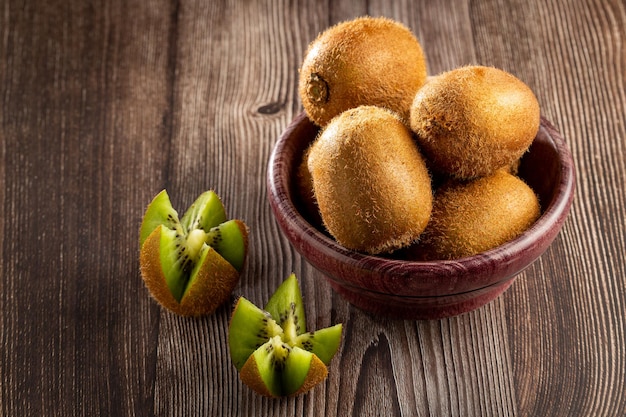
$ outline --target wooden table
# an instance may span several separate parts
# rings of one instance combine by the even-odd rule
[[[0,348],[0,409],[3,416],[302,416],[622,416],[626,414],[626,238],[626,4],[624,0],[402,1],[317,2],[249,1],[4,1],[0,2]],[[549,250],[524,272],[505,294],[477,311],[440,321],[395,321],[370,316],[344,302],[283,237],[270,211],[265,184],[268,157],[279,135],[301,108],[297,92],[298,68],[308,43],[329,25],[364,14],[383,15],[402,21],[416,33],[426,52],[431,75],[473,62],[511,71],[535,91],[545,116],[562,132],[574,156],[579,184],[570,217]],[[328,380],[304,396],[280,400],[263,399],[241,384],[228,352],[227,329],[232,303],[227,302],[213,316],[188,320],[161,310],[148,294],[139,275],[138,230],[145,206],[164,187],[182,211],[204,189],[215,188],[232,216],[244,219],[252,230],[248,263],[232,298],[241,294],[261,305],[292,270],[301,279],[310,328],[344,322],[344,345],[331,364]]]

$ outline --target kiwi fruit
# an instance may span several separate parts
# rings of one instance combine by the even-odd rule
[[[245,229],[240,220],[229,220],[209,229],[205,237],[205,242],[223,257],[238,271],[242,270],[246,255],[247,247],[246,239],[248,235],[242,230]]]
[[[312,179],[315,196],[324,226],[337,242],[347,248],[371,254],[388,253],[405,246],[418,239],[428,222],[432,206],[431,180],[424,160],[409,129],[393,111],[376,106],[362,106],[346,111],[332,120],[321,132],[311,147],[308,158],[308,166]]]
[[[308,155],[310,151],[310,147],[304,151],[301,161],[297,167],[294,184],[295,186],[295,193],[297,206],[301,213],[310,223],[316,227],[322,224],[322,222],[314,192],[312,178],[308,168]]]
[[[307,333],[303,301],[296,275],[291,274],[278,288],[270,298],[264,309],[260,309],[244,297],[238,299],[229,324],[229,348],[232,361],[238,371],[241,381],[260,394],[271,397],[295,396],[307,391],[324,380],[328,373],[327,366],[340,347],[342,328],[341,324]]]
[[[492,174],[499,169],[512,164],[526,152],[538,132],[540,121],[540,110],[538,102],[531,89],[512,74],[496,68],[481,66],[465,66],[432,77],[416,94],[410,109],[410,126],[416,134],[422,151],[431,162],[434,169],[460,179],[469,179]]]
[[[167,192],[163,189],[149,204],[144,215],[140,229],[140,266],[142,278],[154,299],[167,309],[175,313],[186,316],[199,316],[211,313],[228,298],[238,281],[247,253],[248,228],[242,220],[227,220],[224,205],[213,190],[201,194],[180,219],[172,206]]]
[[[411,31],[400,23],[384,17],[361,17],[334,25],[323,32],[309,45],[299,72],[299,94],[307,116],[317,125],[324,126],[334,117],[346,110],[361,105],[375,105],[388,108],[400,115],[403,119],[408,120],[410,106],[417,91],[426,80],[427,70],[425,57],[420,44]]]
[[[504,168],[489,176],[467,181],[450,181],[438,189],[435,195],[431,219],[419,243],[411,252],[416,257],[426,260],[444,260],[457,259],[477,254],[496,247],[517,237],[533,224],[540,214],[540,206],[536,194],[523,180],[511,174]]]

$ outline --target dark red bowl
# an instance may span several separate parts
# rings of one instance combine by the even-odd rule
[[[400,260],[367,255],[344,248],[328,235],[320,225],[304,209],[295,190],[296,171],[305,149],[317,137],[318,129],[302,112],[292,122],[278,140],[269,161],[267,183],[269,201],[278,224],[289,241],[304,258],[324,275],[334,289],[349,302],[365,311],[401,319],[431,319],[452,316],[473,310],[493,300],[511,285],[518,274],[536,260],[550,245],[560,230],[568,214],[573,198],[575,186],[575,173],[571,155],[562,137],[548,121],[542,118],[538,135],[520,163],[519,174],[538,195],[542,206],[542,215],[529,229],[516,239],[491,250],[469,257],[456,260],[423,262]]]

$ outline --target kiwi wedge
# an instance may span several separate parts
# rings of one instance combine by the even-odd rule
[[[167,192],[163,189],[147,207],[140,229],[140,266],[142,278],[154,299],[167,309],[183,316],[197,316],[211,313],[228,298],[237,283],[246,258],[248,230],[244,222],[240,220],[228,220],[222,202],[214,191],[208,191],[201,194],[180,219],[177,212],[173,208]]]
[[[418,246],[409,251],[417,257],[428,260],[456,259],[477,254],[496,247],[517,237],[535,222],[540,214],[540,206],[536,193],[522,180],[504,169],[500,169],[492,175],[469,181],[450,181],[438,189],[435,196],[431,220]]]
[[[209,229],[205,237],[206,243],[214,249],[232,265],[236,270],[241,271],[245,260],[247,249],[247,233],[246,226],[239,220],[229,220]]]
[[[233,312],[229,326],[229,346],[232,362],[240,373],[240,380],[258,393],[271,397],[293,396],[307,391],[324,380],[328,373],[327,367],[340,347],[342,328],[341,324],[311,332],[307,332],[302,296],[296,276],[292,273],[278,288],[262,310],[244,297],[239,298]]]
[[[497,68],[481,66],[465,66],[431,77],[415,96],[410,111],[410,124],[426,157],[431,161],[434,170],[460,179],[469,179],[491,175],[497,170],[512,164],[526,152],[538,132],[540,121],[540,107],[535,95],[527,85],[511,74]]]
[[[375,106],[360,106],[344,112],[332,120],[321,132],[311,147],[308,157],[308,168],[312,179],[315,198],[325,227],[338,243],[347,248],[371,254],[389,253],[417,241],[428,222],[432,207],[432,194],[431,181],[425,160],[416,145],[411,131],[396,114],[387,109]]]
[[[299,72],[299,94],[304,108],[309,118],[319,126],[324,126],[334,117],[346,110],[361,105],[375,105],[388,108],[397,113],[404,119],[408,120],[410,107],[417,90],[424,84],[427,75],[426,60],[420,44],[412,32],[399,22],[387,18],[366,16],[342,22],[325,30],[309,45]]]

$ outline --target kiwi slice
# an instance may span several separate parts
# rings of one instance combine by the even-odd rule
[[[279,336],[275,336],[258,349],[254,351],[250,358],[244,365],[240,373],[242,380],[247,381],[261,394],[272,397],[293,396],[307,391],[326,378],[328,371],[326,365],[313,353],[298,347],[292,347],[281,340]]]
[[[291,396],[307,391],[325,379],[328,372],[327,367],[339,348],[341,340],[342,325],[340,324],[311,333],[306,332],[305,314],[299,285],[295,274],[291,274],[273,294],[263,310],[259,308],[243,297],[237,301],[229,326],[229,345],[232,362],[240,372],[240,379],[260,394],[273,397]]]
[[[208,230],[219,225],[227,220],[225,209],[220,199],[214,191],[210,190],[201,194],[188,209],[181,219],[181,224],[185,230],[191,230],[200,228]]]
[[[293,341],[299,335],[306,331],[306,324],[304,320],[305,314],[301,292],[295,274],[291,274],[278,288],[270,298],[267,303],[264,309],[274,318],[284,331],[287,341]]]
[[[160,243],[159,250],[161,267],[168,287],[176,300],[180,301],[186,287],[187,282],[186,275],[189,275],[191,267],[196,260],[192,252],[198,252],[198,245],[190,245],[179,233],[179,231],[170,229],[159,224],[160,234]]]
[[[245,259],[247,245],[245,241],[247,237],[246,228],[245,224],[241,221],[236,219],[223,222],[217,226],[210,228],[206,236],[206,243],[212,247],[240,272],[242,270]]]
[[[339,348],[341,340],[342,325],[338,324],[330,327],[317,330],[318,331],[300,334],[296,339],[295,345],[313,353],[325,364],[329,365],[332,358]]]
[[[142,246],[149,235],[161,224],[165,225],[169,228],[175,228],[178,222],[178,213],[172,207],[169,196],[165,190],[163,190],[155,196],[147,208],[140,229],[140,246]]]
[[[240,370],[253,352],[274,337],[283,333],[282,329],[276,322],[269,313],[259,308],[244,297],[240,297],[238,300],[229,327],[229,342],[231,358],[237,369]]]
[[[236,284],[247,254],[247,227],[241,220],[227,220],[223,204],[213,190],[202,193],[179,220],[177,213],[172,207],[168,194],[164,189],[153,200],[147,208],[140,229],[140,262],[142,277],[152,295],[161,305],[181,315],[201,315],[211,313],[226,300]]]

